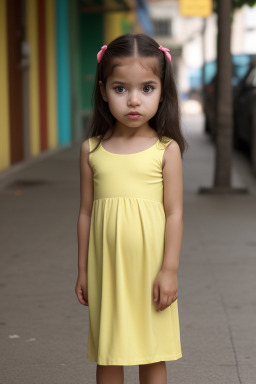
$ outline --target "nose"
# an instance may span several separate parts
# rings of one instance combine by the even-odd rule
[[[139,92],[140,91],[134,90],[133,91],[129,93],[128,104],[128,106],[132,106],[132,107],[140,105],[141,103]]]

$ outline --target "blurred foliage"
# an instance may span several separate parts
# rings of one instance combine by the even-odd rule
[[[250,7],[254,7],[252,6],[256,5],[256,0],[232,0],[232,6],[233,10],[241,8],[244,5],[249,5]],[[222,1],[220,0],[214,0],[213,2],[213,6],[214,12],[217,12],[217,7],[218,1]]]
[[[248,5],[252,7],[252,6],[256,5],[256,1],[254,0],[232,0],[232,3],[233,9],[241,8],[244,5]]]

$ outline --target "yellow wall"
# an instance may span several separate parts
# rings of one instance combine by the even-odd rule
[[[51,0],[46,0],[46,19],[47,23],[46,34],[46,40],[47,74],[47,109],[48,113],[47,122],[47,126],[48,130],[47,134],[48,138],[48,148],[51,149],[57,147],[57,110],[56,87],[56,41],[55,18],[55,2]]]
[[[123,12],[118,12],[114,13],[106,13],[104,16],[104,24],[103,28],[104,32],[104,41],[107,45],[108,44],[114,39],[122,34],[121,25],[121,19],[123,16]]]
[[[7,168],[10,164],[10,148],[9,125],[9,106],[8,100],[9,96],[8,89],[8,76],[7,53],[7,34],[6,11],[6,0],[0,0],[0,59],[0,83],[1,87],[0,92],[0,104],[1,108],[0,117],[0,172]]]
[[[106,13],[104,15],[104,23],[103,27],[104,33],[104,44],[108,44],[113,40],[124,33],[123,26],[125,23],[132,26],[132,32],[134,32],[134,30],[136,23],[136,16],[134,12],[132,11],[124,11],[126,12],[122,12]],[[106,1],[106,5],[108,4],[108,0],[104,0]],[[140,30],[136,32],[142,32],[142,30]]]

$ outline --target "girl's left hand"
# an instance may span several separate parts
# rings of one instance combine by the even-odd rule
[[[153,299],[157,306],[156,311],[163,310],[172,304],[178,297],[178,286],[177,273],[175,270],[171,270],[161,269],[155,279],[153,286]]]

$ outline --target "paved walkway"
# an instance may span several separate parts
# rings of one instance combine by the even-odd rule
[[[0,384],[55,384],[95,383],[96,363],[86,360],[88,329],[88,308],[79,304],[74,294],[77,266],[77,251],[76,228],[79,206],[79,145],[75,145],[45,157],[15,171],[0,175],[0,290],[1,297],[0,314]],[[197,194],[198,187],[212,185],[214,155],[212,143],[202,130],[202,118],[188,115],[184,120],[184,133],[191,147],[184,157],[184,233],[179,272],[179,309],[183,358],[177,361],[167,363],[169,384],[256,384],[256,281],[255,277],[256,265],[256,179],[252,174],[246,160],[240,154],[234,153],[233,170],[233,184],[237,186],[248,186],[250,193],[246,195],[220,196],[202,195]],[[125,367],[125,383],[138,384],[138,366]]]

